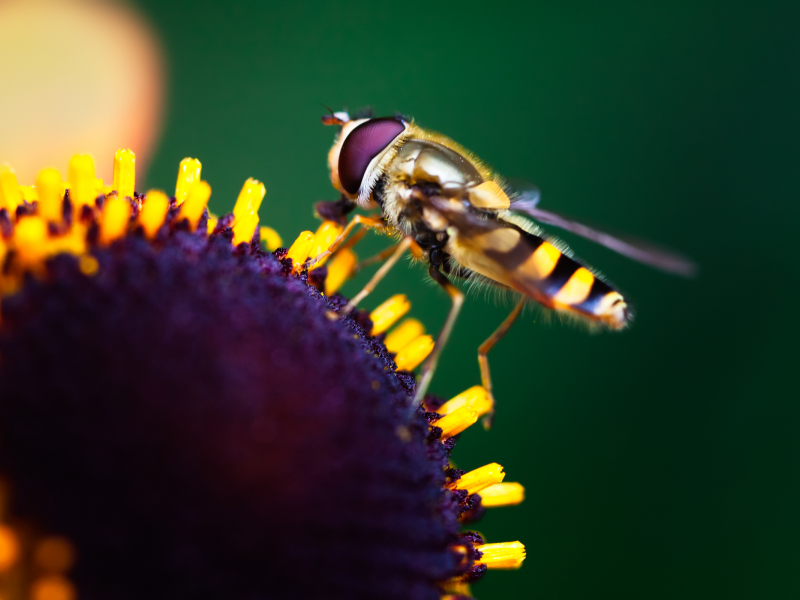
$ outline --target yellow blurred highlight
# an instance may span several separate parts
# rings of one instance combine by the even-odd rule
[[[188,219],[192,232],[196,229],[198,223],[208,203],[212,191],[210,185],[205,181],[198,181],[191,189],[180,207],[178,219]]]
[[[116,190],[121,198],[129,197],[133,198],[135,189],[135,154],[129,149],[118,149],[115,154],[114,161],[112,190]]]
[[[524,545],[518,541],[513,542],[509,542],[486,544],[476,547],[483,554],[476,562],[480,564],[485,564],[488,569],[515,569],[519,568],[526,557],[526,553]]]
[[[253,213],[242,218],[233,225],[233,245],[235,246],[243,242],[251,243],[255,234],[256,229],[258,228],[259,220],[257,213]]]
[[[490,486],[480,491],[481,501],[482,506],[488,508],[514,505],[519,504],[524,500],[525,494],[524,488],[521,484],[514,482],[502,482]]]
[[[395,354],[405,346],[418,337],[424,334],[425,330],[421,322],[416,319],[410,318],[405,320],[387,335],[384,342],[387,349],[390,353]]]
[[[100,232],[99,241],[101,245],[106,245],[125,235],[131,215],[132,208],[130,203],[125,197],[113,196],[108,197],[103,206],[102,214],[100,220]]]
[[[454,397],[436,410],[438,414],[446,415],[464,406],[468,406],[477,412],[481,416],[490,412],[493,407],[492,401],[487,390],[483,386],[477,385],[468,389]]]
[[[423,335],[414,339],[397,353],[394,359],[398,370],[404,370],[411,371],[424,361],[434,348],[434,341],[431,335]]]
[[[90,255],[83,255],[79,257],[79,268],[82,273],[87,276],[92,276],[96,274],[99,269],[99,264],[98,260],[94,257]]]
[[[151,239],[154,237],[162,225],[169,209],[169,199],[164,192],[156,190],[151,190],[147,192],[146,197],[138,217],[139,222],[144,230],[146,236]]]
[[[252,178],[248,178],[239,194],[233,210],[235,221],[238,221],[252,214],[257,213],[259,209],[266,192],[264,184]]]
[[[505,476],[502,466],[497,463],[491,463],[464,474],[457,481],[450,485],[451,489],[462,490],[466,490],[468,494],[473,494],[488,487],[501,482]],[[442,419],[434,424],[440,427],[439,423]],[[464,410],[463,408],[458,410]]]
[[[442,429],[441,439],[443,440],[456,435],[462,432],[475,423],[479,417],[477,413],[468,407],[463,407],[450,414],[434,422],[433,425]]]
[[[23,202],[23,195],[20,189],[14,169],[6,163],[0,166],[0,209],[6,208],[13,219],[17,208]]]
[[[30,600],[76,600],[76,591],[73,585],[66,579],[60,576],[46,576],[35,579],[31,586]]]
[[[282,239],[276,230],[266,226],[262,226],[259,231],[261,240],[265,243],[267,250],[275,252],[274,251],[282,246]]]
[[[313,258],[328,250],[333,243],[343,231],[343,227],[337,223],[330,221],[324,221],[316,231],[314,241],[309,256]],[[330,256],[326,256],[313,265],[309,270],[313,270],[322,266]]]
[[[93,205],[98,189],[98,183],[95,173],[95,166],[93,158],[89,155],[74,155],[69,163],[68,172],[68,180],[70,192],[70,198],[75,208],[78,209],[85,205]]]
[[[38,192],[34,186],[19,186],[20,193],[21,193],[23,198],[26,202],[31,203],[38,200]]]
[[[36,545],[34,556],[34,562],[39,569],[51,573],[64,573],[72,567],[75,557],[75,552],[72,544],[66,539],[62,537],[53,536],[44,539]]]
[[[297,238],[289,249],[287,254],[287,258],[292,258],[293,272],[298,273],[307,259],[311,250],[314,240],[314,234],[310,231],[303,231]]]
[[[370,318],[373,323],[371,335],[378,335],[386,331],[411,309],[411,304],[405,294],[398,294],[389,298],[370,313]]]
[[[333,257],[328,266],[328,271],[325,283],[325,294],[329,296],[337,292],[352,274],[357,264],[358,260],[357,255],[350,248],[339,250]]]
[[[26,266],[32,266],[36,265],[47,256],[47,249],[46,245],[48,234],[47,222],[37,216],[25,216],[16,223],[14,231],[14,241],[20,263]]]
[[[38,196],[38,214],[44,219],[49,222],[61,222],[63,215],[62,210],[63,190],[63,184],[60,173],[57,169],[50,168],[39,171],[36,181],[36,185]]]
[[[19,556],[19,543],[16,535],[11,529],[5,526],[0,526],[0,572],[6,571],[15,564]]]
[[[200,178],[202,166],[199,160],[187,157],[180,161],[179,170],[176,185],[175,197],[177,206],[182,204],[194,185],[200,181]]]

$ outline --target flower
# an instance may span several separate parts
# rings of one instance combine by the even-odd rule
[[[35,187],[20,187],[9,166],[0,173],[0,295],[0,472],[7,480],[7,509],[0,532],[0,567],[4,597],[108,599],[113,598],[459,598],[490,568],[518,568],[525,556],[520,542],[487,544],[479,534],[460,530],[486,508],[518,503],[524,494],[520,485],[503,483],[503,469],[496,462],[466,474],[448,463],[457,435],[492,408],[487,392],[478,385],[447,402],[431,397],[408,419],[416,368],[430,351],[432,340],[414,318],[395,325],[411,308],[404,296],[393,297],[374,311],[331,318],[347,301],[335,291],[358,264],[348,247],[308,273],[301,266],[339,235],[341,227],[325,221],[316,233],[303,232],[289,248],[263,249],[261,238],[279,244],[274,231],[259,226],[257,211],[266,191],[262,183],[249,179],[230,214],[217,218],[205,209],[211,192],[196,158],[181,161],[175,195],[135,192],[135,156],[127,149],[116,153],[112,186],[97,179],[90,156],[73,157],[66,185],[55,170],[42,170]]]

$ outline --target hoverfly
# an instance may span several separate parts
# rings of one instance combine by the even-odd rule
[[[328,157],[332,185],[341,193],[340,201],[319,203],[315,208],[322,217],[342,221],[353,208],[380,209],[380,217],[355,216],[329,250],[305,263],[309,266],[335,250],[357,224],[383,229],[400,241],[392,255],[344,311],[351,310],[410,247],[428,264],[430,276],[449,293],[453,306],[422,372],[412,408],[418,406],[428,387],[440,352],[448,338],[463,301],[463,293],[451,282],[450,277],[477,279],[519,293],[520,299],[510,315],[478,351],[482,382],[491,397],[492,389],[487,354],[513,324],[528,299],[554,310],[614,329],[623,329],[632,320],[627,300],[620,292],[597,276],[590,268],[573,258],[562,244],[547,238],[538,224],[554,226],[578,234],[638,261],[672,273],[691,276],[695,265],[680,256],[646,245],[628,242],[539,208],[540,194],[535,187],[517,193],[473,154],[442,134],[423,129],[405,117],[352,118],[345,112],[332,113],[323,117],[323,124],[341,126]]]

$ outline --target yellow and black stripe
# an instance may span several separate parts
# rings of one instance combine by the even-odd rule
[[[588,268],[565,254],[550,242],[515,225],[508,224],[509,229],[516,230],[518,237],[516,244],[504,252],[494,252],[494,257],[505,269],[509,269],[508,278],[515,288],[550,308],[572,312],[593,321],[603,322],[616,329],[624,327],[629,319],[627,304],[620,293],[598,277]]]

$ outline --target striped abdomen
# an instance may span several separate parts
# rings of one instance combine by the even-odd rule
[[[452,237],[446,250],[462,265],[523,294],[550,308],[576,314],[592,321],[603,322],[616,329],[624,327],[629,320],[628,307],[622,295],[597,277],[587,268],[566,255],[549,242],[512,224],[508,224],[470,235]]]

